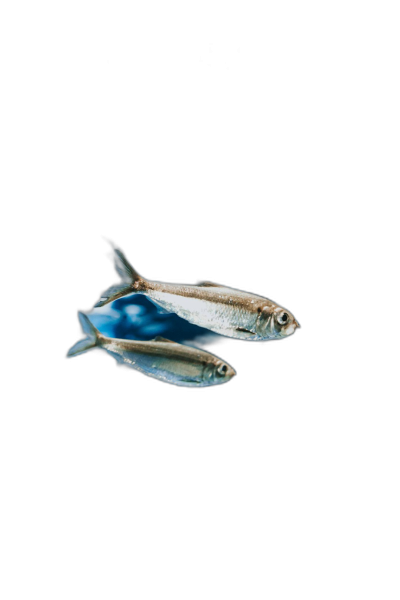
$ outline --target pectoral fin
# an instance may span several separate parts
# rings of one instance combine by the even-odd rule
[[[246,337],[252,337],[256,335],[255,333],[249,330],[244,328],[239,327],[235,330],[246,335]]]

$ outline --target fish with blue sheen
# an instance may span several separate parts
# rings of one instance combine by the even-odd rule
[[[292,335],[300,325],[292,313],[275,302],[267,298],[211,282],[203,282],[196,285],[175,284],[152,281],[140,276],[128,261],[120,249],[114,248],[115,267],[122,280],[120,284],[114,285],[104,292],[95,307],[100,307],[130,294],[142,294],[164,310],[173,313],[195,325],[228,337],[252,341],[281,339]]]
[[[150,341],[144,341],[110,338],[100,333],[85,314],[79,312],[78,315],[82,329],[87,337],[77,342],[68,352],[67,356],[72,357],[97,347],[105,350],[120,363],[161,381],[181,386],[192,387],[207,387],[228,382],[236,373],[232,367],[218,357],[206,351],[183,345],[161,337],[157,337]]]

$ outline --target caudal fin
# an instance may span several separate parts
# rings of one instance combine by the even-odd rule
[[[114,285],[107,289],[101,296],[100,300],[95,304],[95,308],[103,306],[119,298],[138,291],[138,283],[143,280],[137,272],[128,261],[120,249],[113,247],[114,251],[114,264],[116,269],[122,280],[121,284]]]
[[[78,341],[75,345],[71,347],[67,354],[67,358],[85,352],[99,345],[101,336],[100,332],[95,328],[86,315],[81,312],[78,312],[79,319],[83,332],[87,334],[87,337],[82,340]]]

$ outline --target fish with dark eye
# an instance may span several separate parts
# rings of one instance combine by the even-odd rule
[[[67,355],[69,357],[77,355],[96,347],[104,349],[120,363],[161,381],[181,386],[194,387],[204,387],[216,385],[227,382],[236,374],[235,370],[227,363],[211,353],[158,337],[150,341],[142,341],[115,339],[104,336],[96,329],[86,315],[79,311],[78,315],[83,330],[87,337],[77,342],[69,351]]]
[[[151,281],[140,276],[127,260],[121,250],[114,248],[115,267],[122,279],[122,283],[111,287],[105,292],[95,306],[100,307],[119,298],[135,293],[143,294],[163,309],[179,316],[194,324],[228,337],[253,341],[285,338],[293,334],[300,325],[291,312],[267,298],[211,282],[203,282],[196,285],[173,284]]]

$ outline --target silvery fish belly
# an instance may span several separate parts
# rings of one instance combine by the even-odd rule
[[[135,369],[147,375],[163,381],[177,385],[192,387],[202,387],[224,383],[235,375],[235,371],[228,365],[212,354],[198,349],[185,346],[163,338],[157,338],[153,341],[145,342],[135,342],[128,340],[117,340],[109,339],[101,345],[104,349],[116,358],[119,362]]]
[[[206,284],[199,286],[178,286],[148,282],[147,296],[157,304],[169,312],[174,312],[179,316],[195,324],[226,336],[244,339],[257,338],[256,330],[258,314],[252,309],[246,310],[243,302],[244,298],[240,297],[241,292],[227,288],[212,286],[212,295]]]
[[[140,276],[133,268],[119,249],[114,249],[115,266],[123,281],[121,285],[114,285],[105,292],[95,307],[102,306],[118,298],[134,293],[144,294],[165,310],[176,314],[192,323],[229,337],[248,340],[263,340],[283,338],[293,334],[299,325],[293,314],[281,306],[267,298],[211,282],[205,282],[195,285],[170,284],[148,280]]]
[[[151,341],[142,342],[133,340],[125,340],[110,338],[103,335],[95,328],[86,315],[78,313],[80,322],[83,330],[87,335],[85,339],[78,341],[69,351],[67,356],[74,356],[96,347],[102,348],[115,358],[118,362],[159,380],[181,386],[194,387],[203,387],[215,385],[227,382],[236,374],[235,370],[225,362],[213,354],[196,348],[192,348],[163,338],[156,338]]]

